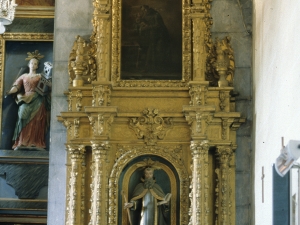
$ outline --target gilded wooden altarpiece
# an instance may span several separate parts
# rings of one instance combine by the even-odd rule
[[[213,41],[210,34],[212,19],[209,13],[211,1],[207,0],[181,1],[182,23],[181,33],[182,37],[182,79],[165,80],[155,79],[127,79],[122,76],[122,22],[122,8],[125,1],[117,0],[110,2],[103,0],[94,0],[93,32],[89,41],[77,35],[70,53],[69,62],[69,87],[65,93],[68,103],[68,110],[57,117],[67,128],[68,178],[66,216],[66,225],[87,224],[128,225],[128,220],[122,206],[124,202],[120,192],[124,191],[128,198],[128,182],[133,170],[126,168],[134,161],[142,160],[147,156],[161,159],[162,166],[171,181],[171,192],[175,193],[171,200],[171,214],[179,214],[179,216],[171,216],[171,225],[214,224],[235,224],[235,165],[236,131],[244,121],[240,113],[235,111],[235,100],[233,92],[234,64],[234,56],[229,37]],[[146,0],[142,5],[151,5]],[[120,184],[121,177],[125,177]]]

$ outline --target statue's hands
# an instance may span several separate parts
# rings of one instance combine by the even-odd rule
[[[18,88],[15,86],[14,86],[9,90],[11,91],[7,91],[5,97],[7,97],[7,96],[18,92]]]
[[[125,203],[124,205],[124,209],[130,208],[133,207],[133,203]]]

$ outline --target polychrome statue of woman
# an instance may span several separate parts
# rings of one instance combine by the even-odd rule
[[[43,95],[39,94],[36,90],[38,84],[42,77],[43,76],[35,71],[38,69],[39,60],[45,56],[40,55],[37,50],[32,53],[28,53],[28,58],[25,59],[29,61],[28,65],[29,69],[29,72],[22,75],[15,81],[11,89],[7,94],[16,94],[15,102],[19,105],[18,112],[18,120],[17,120],[13,138],[14,143],[12,147],[15,150],[26,149],[41,150],[45,150],[46,146],[45,139],[47,128],[49,124],[50,102],[50,94]]]

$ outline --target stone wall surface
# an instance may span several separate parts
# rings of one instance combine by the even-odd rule
[[[71,50],[76,36],[79,35],[85,37],[89,37],[92,32],[92,25],[91,21],[92,17],[92,1],[82,0],[75,0],[70,4],[70,0],[61,0],[56,1],[55,12],[55,25],[54,32],[55,36],[54,41],[54,65],[52,83],[52,87],[51,126],[51,142],[50,147],[49,178],[48,201],[48,225],[61,225],[65,224],[66,188],[66,165],[67,161],[65,144],[66,140],[66,128],[58,121],[56,116],[60,114],[61,111],[68,111],[67,100],[63,93],[67,91],[69,79],[68,70],[68,62],[69,54]]]
[[[238,148],[236,150],[236,224],[241,225],[248,225],[252,223],[251,216],[251,209],[252,205],[251,201],[252,197],[251,186],[252,176],[251,172],[252,168],[252,160],[253,156],[252,145],[252,124],[253,120],[252,115],[252,97],[253,99],[252,92],[252,0],[239,0],[235,1],[231,0],[213,0],[212,5],[211,14],[213,18],[213,23],[211,31],[213,39],[217,38],[222,39],[227,36],[231,37],[231,45],[234,51],[235,65],[234,90],[239,93],[236,97],[236,111],[241,112],[242,117],[246,118],[246,122],[237,130],[237,144]]]

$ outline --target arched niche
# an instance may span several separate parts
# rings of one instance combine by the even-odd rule
[[[166,147],[141,147],[135,146],[131,147],[129,146],[123,147],[123,146],[118,149],[118,151],[126,151],[116,161],[111,172],[109,180],[109,224],[120,225],[127,224],[127,212],[123,210],[124,200],[121,191],[123,191],[127,199],[130,198],[131,191],[131,187],[134,187],[138,183],[142,171],[137,164],[145,159],[150,158],[154,161],[158,161],[159,166],[163,169],[155,171],[155,175],[157,183],[161,184],[165,178],[167,185],[162,185],[165,192],[171,191],[172,195],[170,209],[170,224],[174,225],[187,224],[189,207],[189,183],[188,174],[180,158],[178,158],[166,151]],[[179,148],[176,145],[174,149]]]

